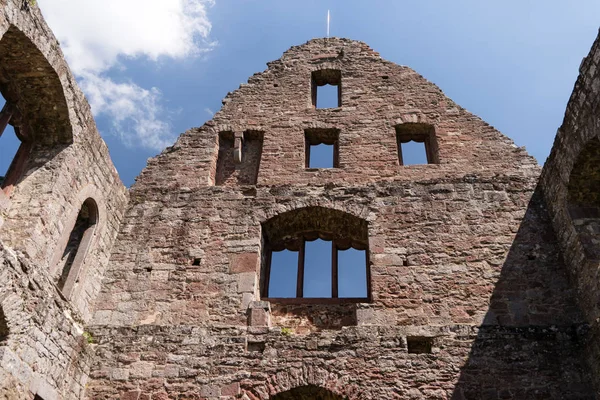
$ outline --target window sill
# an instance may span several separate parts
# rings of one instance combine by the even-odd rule
[[[282,304],[301,305],[326,304],[324,305],[337,304],[367,303],[369,303],[372,301],[368,298],[264,298],[260,300],[271,302],[270,303]]]
[[[340,168],[338,167],[328,167],[330,168],[325,167],[323,168],[305,168],[305,171],[310,172],[314,172],[325,171],[336,170]]]

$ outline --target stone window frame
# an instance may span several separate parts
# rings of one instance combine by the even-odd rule
[[[256,165],[253,171],[253,178],[246,182],[240,183],[241,178],[238,174],[238,184],[247,185],[257,185],[264,146],[265,129],[253,129],[235,130],[230,127],[218,131],[217,138],[217,148],[211,180],[214,186],[225,186],[228,177],[222,177],[223,170],[229,168],[229,172],[234,173],[242,168],[246,162],[246,156],[250,142],[258,143],[259,149]],[[228,150],[232,151],[228,156],[226,152]],[[227,164],[232,162],[232,166]]]
[[[50,275],[58,278],[62,275],[63,271],[59,269],[61,260],[78,217],[83,205],[87,205],[89,212],[89,225],[85,230],[80,240],[67,277],[62,287],[55,285],[65,298],[69,299],[72,295],[76,284],[80,276],[86,257],[90,251],[94,237],[100,222],[100,212],[98,203],[93,197],[88,197],[82,202],[75,215],[71,218],[70,229],[66,230],[57,247],[61,250],[56,253],[52,264],[53,266]]]
[[[404,166],[402,151],[402,144],[412,141],[419,143],[424,143],[427,161],[427,164],[439,164],[439,150],[437,142],[435,125],[424,123],[405,122],[405,123],[395,125],[396,139],[397,144],[398,160],[400,166]]]
[[[274,298],[268,297],[270,278],[272,255],[273,251],[279,251],[271,245],[267,250],[266,271],[263,287],[263,299],[271,302],[296,304],[305,303],[317,303],[321,304],[326,303],[336,304],[341,303],[359,303],[370,302],[370,275],[368,251],[368,245],[356,242],[352,242],[342,239],[328,239],[329,235],[317,232],[303,234],[290,243],[282,244],[286,250],[298,251],[298,268],[296,286],[296,297],[290,298]],[[331,243],[332,249],[331,269],[332,293],[332,297],[309,298],[303,297],[304,287],[305,251],[305,245],[307,241],[312,241],[320,239]],[[339,268],[338,261],[338,251],[343,251],[351,248],[358,250],[366,251],[365,264],[367,287],[367,297],[346,297],[342,298],[338,297],[338,272]]]
[[[311,101],[312,107],[318,110],[329,110],[337,107],[317,108],[317,97],[318,87],[328,85],[337,86],[338,96],[338,108],[342,107],[342,95],[343,91],[342,86],[342,70],[335,68],[322,68],[311,72]]]
[[[342,211],[317,206],[315,207],[306,207],[289,211],[274,217],[262,224],[263,232],[262,256],[260,282],[260,288],[261,300],[283,304],[334,304],[357,303],[372,303],[371,268],[367,222],[360,218]],[[304,276],[305,242],[317,240],[331,241],[332,249],[332,258],[331,262],[332,274],[332,297],[299,297],[303,294]],[[338,277],[338,251],[343,251],[351,248],[365,251],[365,266],[367,293],[366,297],[353,297],[343,298],[337,297]],[[284,250],[298,251],[298,268],[296,286],[296,297],[283,298],[277,297],[269,297],[269,284],[271,269],[272,253]],[[312,209],[324,212],[331,212],[339,218],[347,218],[351,220],[341,226],[332,226],[327,229],[296,229],[305,223]],[[270,229],[268,226],[283,215],[293,216],[298,213],[296,220],[301,220],[300,225],[288,223],[289,219],[277,221],[281,229]],[[301,214],[307,210],[309,214]],[[319,219],[318,213],[314,218]]]
[[[305,170],[316,170],[340,168],[339,141],[340,129],[334,128],[308,128],[304,130],[305,142]],[[312,146],[321,145],[319,144],[333,145],[333,157],[332,168],[319,168],[310,166],[310,154]]]

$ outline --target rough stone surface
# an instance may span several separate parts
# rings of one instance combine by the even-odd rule
[[[600,238],[600,175],[595,171],[600,154],[597,138],[600,45],[597,41],[584,64],[555,145],[538,185],[540,166],[509,139],[450,100],[435,86],[409,68],[385,61],[364,43],[339,38],[317,39],[291,49],[223,100],[223,107],[208,124],[184,133],[175,144],[150,161],[129,193],[123,188],[95,126],[90,111],[37,7],[26,1],[4,1],[0,15],[0,93],[19,109],[14,124],[31,134],[32,151],[18,180],[0,194],[0,399],[207,399],[281,400],[302,399],[592,399],[598,394],[599,322],[597,270]],[[266,301],[264,290],[269,249],[297,249],[304,240],[319,238],[368,251],[369,294],[359,301]],[[65,296],[56,284],[61,274],[59,264],[83,203],[91,197],[96,205],[93,233],[88,238],[73,291]],[[429,165],[402,166],[397,144],[412,139],[427,142]],[[334,144],[334,169],[306,168],[306,146],[322,143]],[[340,107],[315,109],[315,85],[339,84]]]
[[[115,399],[133,389],[150,398],[264,399],[302,398],[309,395],[319,398],[382,399],[593,398],[589,374],[581,361],[588,330],[567,275],[541,194],[534,191],[540,170],[532,158],[490,126],[446,98],[439,89],[408,68],[387,62],[363,43],[342,39],[317,39],[291,49],[224,99],[223,109],[205,126],[185,132],[175,145],[151,160],[130,192],[131,198],[89,329],[100,344],[86,396],[96,399]],[[363,303],[311,304],[259,303],[264,276],[266,243],[293,247],[294,232],[358,243],[368,242],[371,301]],[[396,124],[421,122],[435,127],[434,165],[399,166]],[[338,169],[305,169],[306,132],[337,131]],[[324,69],[341,71],[342,107],[316,110],[311,103],[311,72]],[[262,151],[239,142],[247,131],[262,132]],[[247,178],[259,164],[255,185]],[[418,344],[409,353],[407,338]],[[138,363],[143,363],[145,375],[139,373]]]
[[[32,399],[36,394],[44,400],[83,398],[92,350],[83,336],[83,326],[90,318],[92,309],[128,197],[108,154],[108,150],[98,133],[88,104],[68,68],[57,41],[43,19],[38,7],[25,0],[6,0],[0,4],[0,92],[17,110],[10,122],[23,133],[30,150],[24,153],[23,164],[10,187],[4,186],[0,192],[0,350],[0,399]],[[83,203],[91,197],[98,206],[98,220],[90,240],[87,253],[82,255],[73,289],[66,298],[56,286],[62,271],[57,267]]]
[[[600,282],[598,278],[600,259],[600,179],[598,159],[600,161],[600,115],[598,111],[600,95],[600,35],[593,45],[589,54],[582,62],[578,79],[568,104],[563,123],[559,129],[550,155],[547,160],[540,180],[540,184],[550,211],[560,247],[564,255],[569,273],[586,321],[591,326],[586,353],[592,373],[596,390],[600,391],[600,370],[598,361],[600,357]]]

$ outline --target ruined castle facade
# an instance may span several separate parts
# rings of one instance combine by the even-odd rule
[[[543,169],[521,147],[446,97],[441,90],[409,68],[386,61],[364,43],[343,39],[316,39],[290,49],[224,99],[222,109],[203,127],[191,129],[149,164],[129,191],[123,186],[98,133],[88,105],[65,62],[57,42],[36,7],[20,0],[5,0],[0,11],[0,90],[7,103],[0,115],[0,125],[13,124],[22,142],[0,190],[0,399],[208,399],[353,399],[594,399],[600,388],[599,271],[600,253],[600,39],[584,62],[551,154]],[[319,89],[326,84],[337,86],[337,107],[318,108]],[[426,153],[423,164],[407,166],[406,144],[419,143]],[[329,168],[314,167],[312,155],[326,147]]]

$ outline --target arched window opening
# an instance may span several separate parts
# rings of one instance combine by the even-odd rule
[[[367,222],[344,212],[318,207],[308,207],[278,215],[263,224],[264,250],[261,284],[262,297],[275,302],[323,303],[336,302],[370,302],[370,273],[368,257],[368,241]]]
[[[1,306],[0,309],[0,344],[1,344],[7,340],[9,333],[9,329],[5,314]]]
[[[600,260],[600,140],[594,138],[588,142],[584,149],[580,153],[575,163],[569,179],[567,200],[569,213],[584,249],[588,258],[595,260]]]
[[[312,385],[306,385],[282,392],[270,397],[271,400],[308,400],[306,399],[315,400],[348,400],[347,397],[338,395],[324,388]]]
[[[92,238],[98,215],[97,206],[94,200],[89,197],[83,204],[79,212],[74,226],[71,232],[57,267],[60,274],[57,278],[57,285],[66,297],[70,295],[76,282],[86,254],[88,251]]]
[[[5,194],[10,194],[13,188],[21,179],[25,171],[31,153],[37,145],[46,146],[53,146],[57,144],[68,144],[72,142],[72,128],[62,85],[58,76],[45,57],[26,35],[12,25],[0,39],[0,92],[3,100],[0,115],[0,174],[1,188]]]
[[[14,105],[2,99],[3,103],[0,112],[0,186],[5,193],[9,194],[11,189],[16,183],[24,171],[25,162],[31,150],[32,143],[29,137],[27,125],[21,123],[21,114]]]
[[[434,126],[422,123],[404,123],[396,126],[396,135],[398,151],[399,165],[438,164],[439,163],[437,143],[436,139]]]

